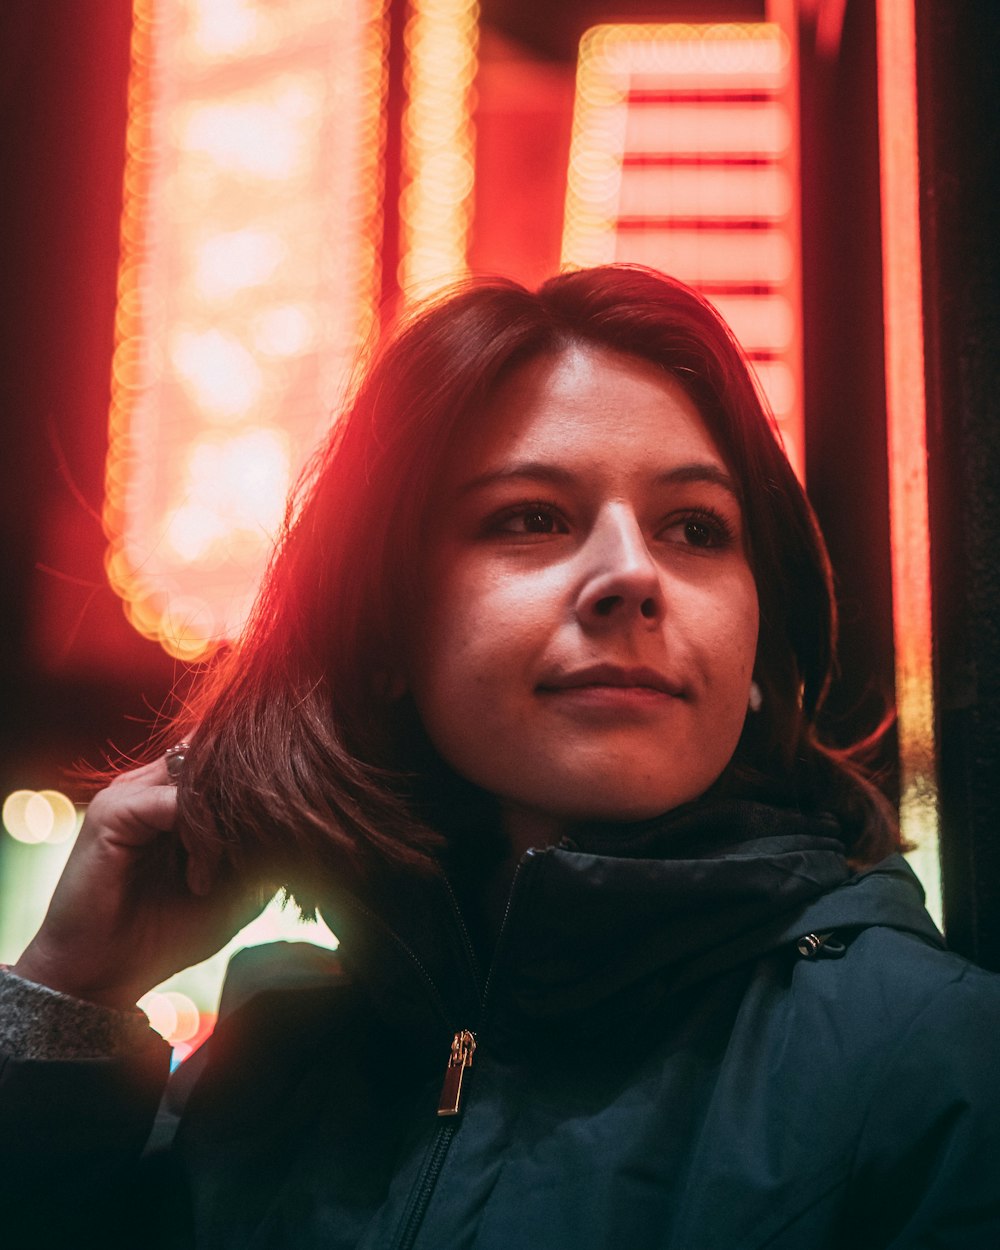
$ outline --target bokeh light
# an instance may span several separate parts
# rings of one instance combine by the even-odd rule
[[[20,789],[9,794],[3,803],[2,814],[3,825],[11,837],[22,843],[58,845],[69,840],[77,830],[80,817],[73,802],[59,791],[48,789],[39,791]]]
[[[473,91],[477,67],[479,4],[474,0],[412,0],[405,32],[407,102],[403,115],[403,182],[400,203],[401,233],[400,287],[411,299],[425,296],[466,274],[475,168],[475,132],[472,119]]]
[[[201,1019],[199,1009],[189,996],[178,991],[158,991],[154,990],[141,997],[137,1004],[147,1015],[151,1027],[172,1045],[189,1041],[200,1031]]]
[[[387,41],[386,0],[298,0],[279,7],[256,0],[187,0],[177,5],[135,0],[118,295],[104,518],[109,539],[106,572],[135,628],[184,660],[198,659],[240,633],[281,524],[288,487],[322,436],[343,398],[355,357],[372,332],[379,293]]]

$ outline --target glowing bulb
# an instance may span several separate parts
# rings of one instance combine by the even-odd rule
[[[281,239],[274,233],[263,230],[244,229],[219,233],[206,240],[196,252],[194,282],[200,295],[207,300],[224,300],[249,287],[259,285],[271,277],[285,258],[286,249]]]
[[[262,26],[261,15],[255,6],[248,5],[245,0],[201,0],[195,11],[195,24],[192,34],[201,52],[208,56],[231,56],[245,51],[258,39]]]
[[[170,517],[165,536],[167,541],[183,562],[193,563],[202,558],[224,530],[220,517],[214,510],[202,504],[189,504],[177,509]]]
[[[181,331],[175,335],[171,355],[176,370],[205,414],[222,421],[230,421],[241,417],[258,402],[263,388],[263,377],[253,355],[234,337],[219,330],[201,332]]]
[[[307,168],[316,134],[315,126],[322,97],[322,84],[311,83],[305,75],[299,75],[266,98],[259,91],[243,100],[191,105],[179,130],[179,146],[188,152],[205,156],[220,169],[232,174],[272,181],[289,179]]]
[[[303,354],[312,348],[316,335],[316,328],[314,319],[306,308],[298,305],[287,305],[268,309],[258,314],[254,320],[252,329],[254,346],[264,355],[290,357]]]

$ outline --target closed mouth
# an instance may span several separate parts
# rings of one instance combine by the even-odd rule
[[[547,676],[538,686],[539,693],[552,693],[601,688],[619,689],[623,691],[648,691],[677,698],[684,697],[683,687],[669,680],[656,670],[646,667],[622,667],[614,665],[601,664],[566,672],[558,672]]]

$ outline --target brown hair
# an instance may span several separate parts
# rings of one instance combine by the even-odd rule
[[[749,718],[732,762],[716,786],[724,791],[838,815],[851,856],[872,863],[899,844],[892,808],[845,753],[824,747],[815,728],[835,659],[836,619],[829,562],[814,514],[782,450],[734,337],[709,304],[685,285],[644,268],[610,266],[558,275],[534,293],[504,279],[470,283],[406,318],[378,347],[328,441],[312,464],[243,640],[195,685],[187,710],[170,732],[193,736],[181,794],[181,816],[188,845],[213,842],[235,863],[286,883],[307,908],[315,897],[308,882],[328,873],[368,872],[392,862],[415,871],[432,869],[443,838],[415,798],[429,757],[412,707],[390,697],[387,686],[419,590],[421,534],[446,447],[478,417],[500,377],[527,360],[583,341],[656,362],[685,386],[740,485],[762,619],[755,676],[763,695],[763,710]]]

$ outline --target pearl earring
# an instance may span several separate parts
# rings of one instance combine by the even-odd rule
[[[750,682],[748,704],[750,711],[756,713],[761,710],[763,703],[763,697],[761,689],[757,682],[754,680]]]

